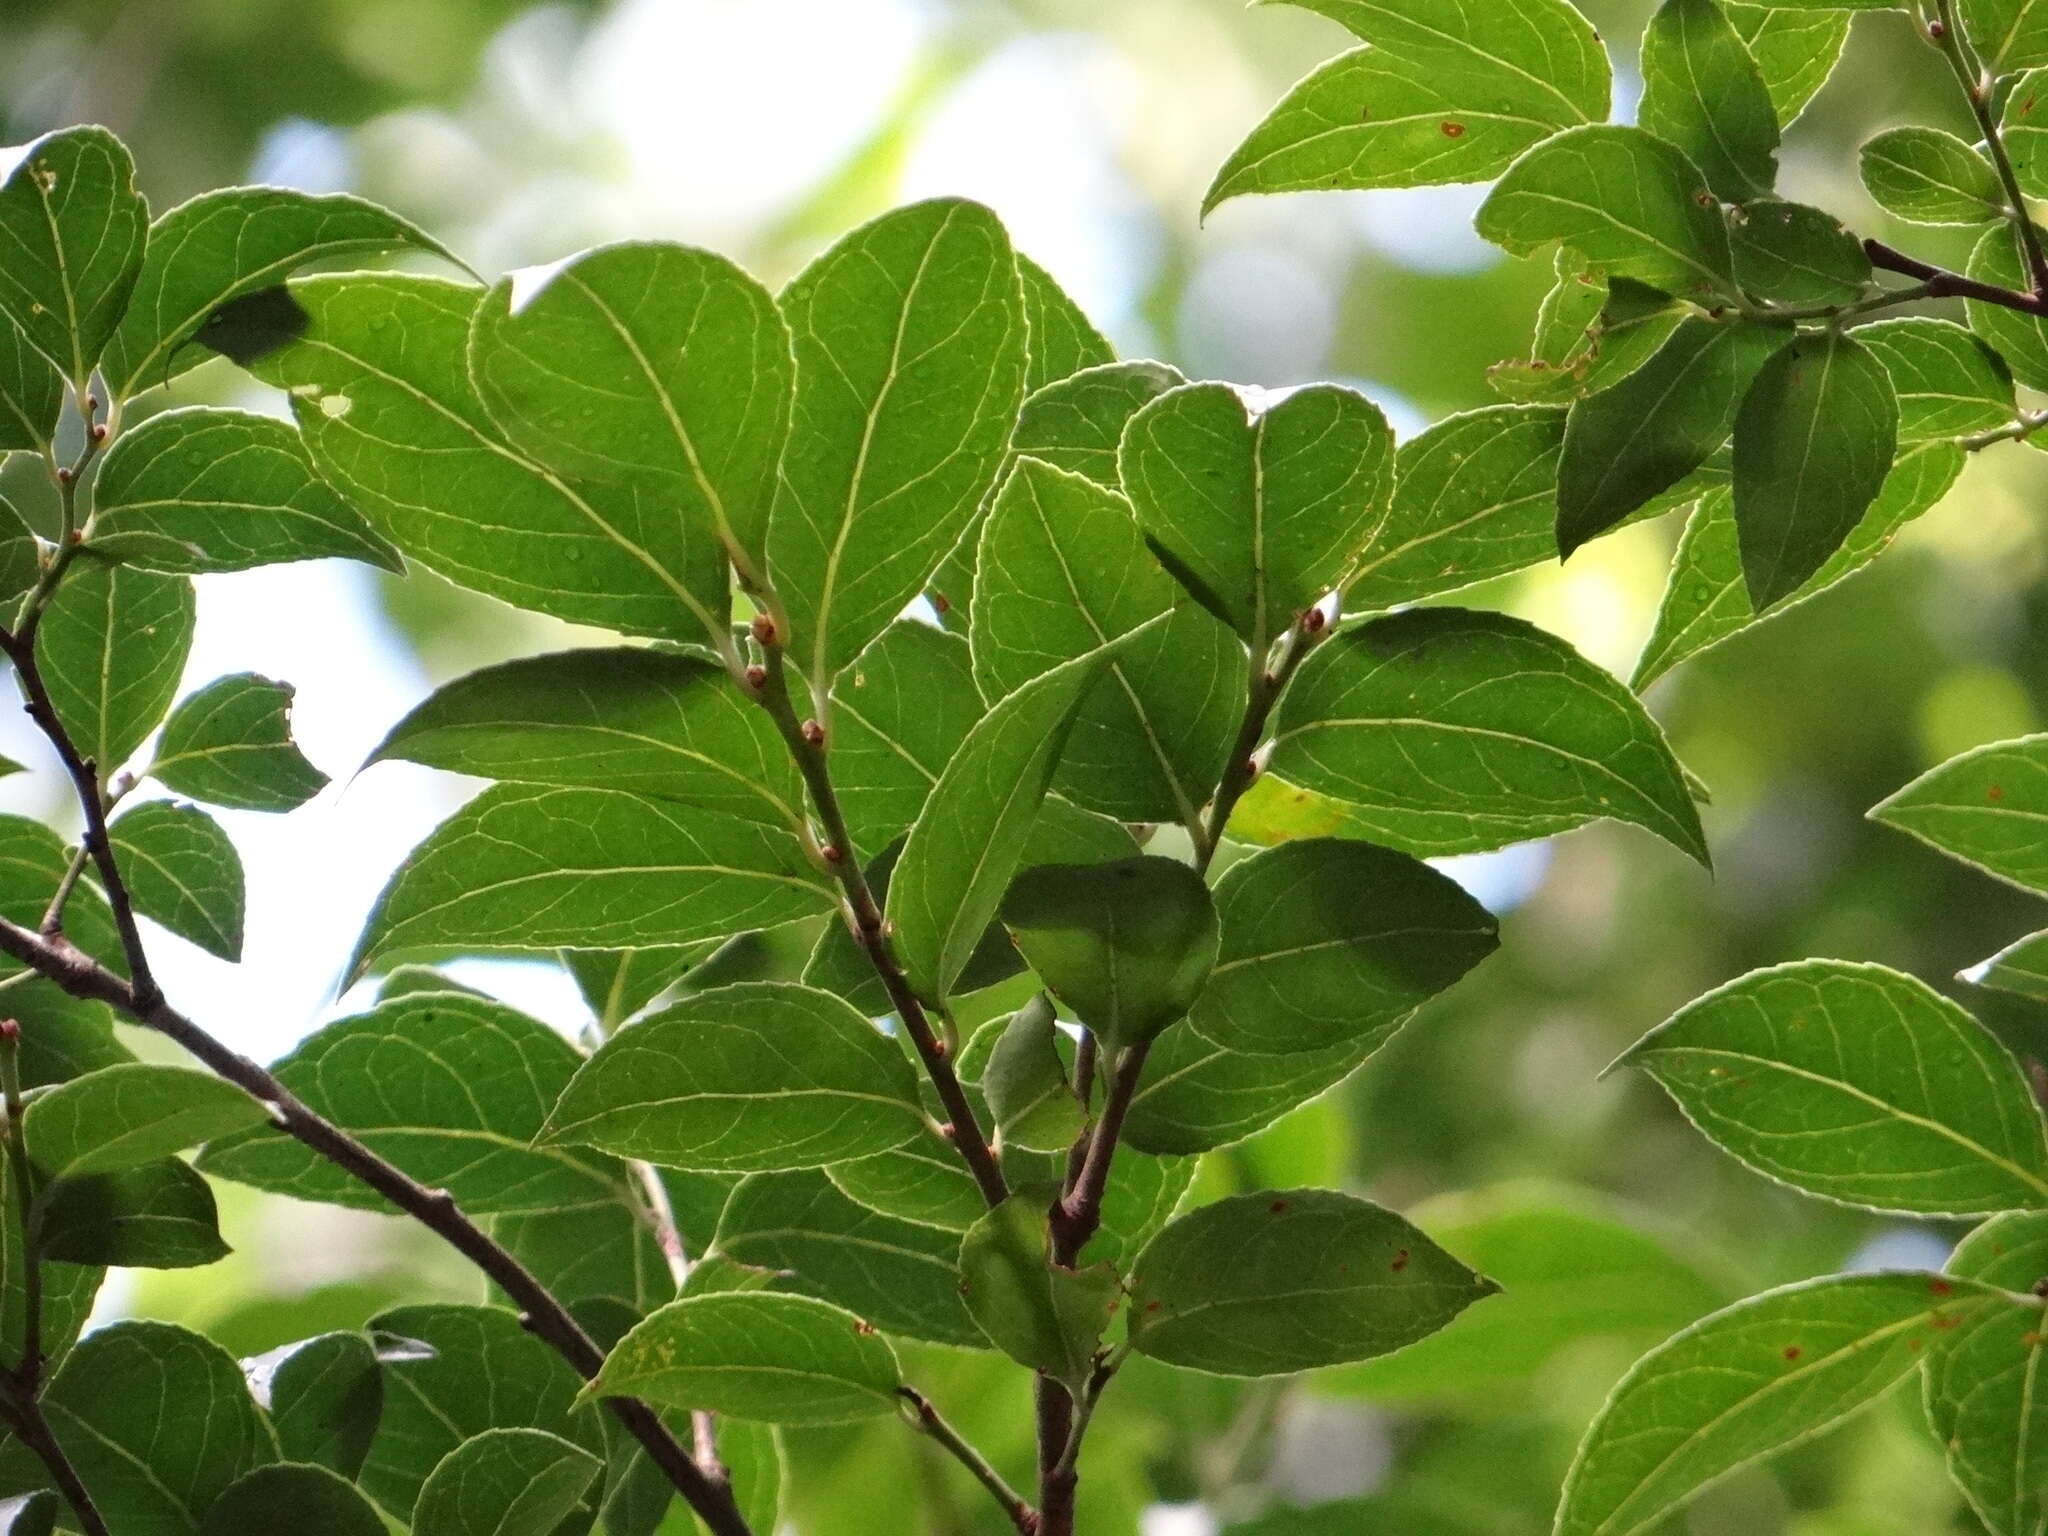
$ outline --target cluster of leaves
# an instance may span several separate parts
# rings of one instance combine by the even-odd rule
[[[1976,142],[1924,125],[1884,131],[1862,150],[1863,181],[1878,204],[1903,221],[1981,229],[1965,271],[1948,271],[1850,233],[1830,214],[1774,195],[1779,136],[1831,71],[1855,9],[1910,9],[1884,0],[1857,6],[1665,0],[1643,37],[1638,122],[1609,124],[1609,58],[1590,25],[1567,0],[1431,5],[1419,0],[1295,0],[1348,26],[1364,43],[1298,85],[1223,168],[1208,202],[1253,192],[1495,181],[1476,221],[1482,235],[1518,256],[1554,252],[1556,275],[1529,355],[1492,373],[1508,404],[1463,419],[1518,433],[1559,555],[1627,521],[1690,505],[1667,593],[1633,683],[1641,690],[1686,658],[1861,568],[1953,485],[1970,451],[2032,436],[2048,419],[2016,404],[2015,383],[2048,389],[2048,266],[2027,199],[2047,193],[2033,112],[2048,74],[2048,10],[2013,0],[1931,0],[1918,17],[1926,40],[1951,66],[1977,129]],[[2034,1395],[2048,1282],[2048,1146],[2034,1089],[2018,1062],[1971,1014],[1912,978],[1880,967],[1811,960],[1745,976],[1685,1008],[1621,1058],[1648,1071],[1703,1133],[1760,1173],[1822,1198],[1881,1213],[1989,1219],[1960,1244],[1941,1275],[1858,1273],[1767,1292],[1705,1318],[1638,1362],[1590,1429],[1562,1496],[1558,1531],[1609,1536],[1646,1529],[1727,1472],[1823,1429],[1919,1371],[1929,1417],[1964,1497],[1992,1532],[2020,1536],[2048,1520],[2048,1428]],[[1872,814],[2027,889],[2048,893],[2036,827],[2048,808],[2048,737],[1982,747],[1932,771]],[[1979,985],[2048,1000],[2048,937],[2034,935],[1968,974]],[[1963,298],[1965,319],[1872,317],[1894,306]],[[1880,287],[1880,269],[1916,279],[1910,287]]]
[[[1554,637],[1494,612],[1390,609],[1543,554],[1549,457],[1514,416],[1460,418],[1397,449],[1383,413],[1356,392],[1321,386],[1270,399],[1123,361],[983,207],[949,200],[902,208],[845,237],[776,295],[721,256],[672,244],[621,243],[505,279],[298,269],[395,251],[454,261],[421,232],[358,200],[230,188],[149,220],[118,141],[77,128],[29,144],[0,189],[5,447],[45,458],[62,525],[0,541],[6,653],[86,815],[77,848],[30,821],[0,822],[11,864],[0,931],[14,1068],[1,1416],[16,1435],[0,1490],[60,1492],[88,1532],[240,1529],[265,1499],[326,1511],[315,1533],[385,1517],[421,1531],[653,1531],[677,1488],[716,1532],[772,1529],[780,1476],[775,1429],[899,1412],[961,1460],[1022,1530],[1071,1531],[1079,1449],[1096,1402],[1127,1358],[1246,1378],[1368,1360],[1424,1338],[1497,1287],[1394,1212],[1334,1190],[1265,1190],[1180,1211],[1200,1154],[1244,1138],[1339,1082],[1497,945],[1495,920],[1427,860],[1619,818],[1706,859],[1686,777],[1635,695]],[[524,659],[452,682],[397,724],[376,754],[493,781],[404,861],[368,919],[352,973],[386,975],[378,1006],[320,1029],[267,1073],[222,1052],[157,993],[137,915],[234,959],[244,898],[232,842],[207,812],[141,785],[236,809],[290,810],[325,782],[290,742],[285,685],[231,676],[171,707],[192,634],[193,575],[325,556],[427,567],[470,589],[633,641]],[[492,1308],[406,1309],[249,1367],[181,1329],[123,1324],[74,1342],[104,1266],[202,1264],[222,1253],[207,1177],[350,1207],[407,1210],[476,1259],[536,1326]],[[1015,1494],[910,1381],[891,1338],[1002,1352],[1035,1374],[1042,1405],[1039,1508]],[[593,1003],[589,1039],[574,1042],[416,962],[504,952],[559,954]],[[211,351],[282,391],[291,420],[208,406],[153,410],[159,390]],[[676,1470],[595,1416],[596,1400],[661,1412],[698,1449]],[[231,1078],[127,1059],[109,1003]],[[676,1208],[715,1210],[705,1252],[681,1255]],[[190,1443],[138,1443],[172,1400]]]

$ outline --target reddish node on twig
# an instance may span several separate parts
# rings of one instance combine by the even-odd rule
[[[96,423],[91,430],[91,436],[94,443],[104,442],[108,435],[108,427],[103,423]]]
[[[764,686],[768,675],[765,667],[758,664],[752,664],[747,667],[744,674],[746,681],[750,687],[758,689]]]
[[[100,407],[101,403],[96,394],[88,393],[85,402],[86,410],[90,413],[97,412]]]
[[[1312,635],[1318,633],[1325,627],[1327,620],[1321,607],[1317,606],[1309,609],[1302,619],[1302,626],[1305,632]]]
[[[814,719],[804,721],[801,728],[802,737],[808,745],[814,748],[822,747],[825,743],[826,735],[824,727]]]
[[[844,854],[837,844],[827,843],[820,846],[819,851],[820,856],[825,862],[835,865],[843,861]]]
[[[763,646],[774,645],[777,633],[773,619],[765,613],[755,614],[751,622],[751,632],[754,639]]]
[[[957,1133],[954,1124],[949,1121],[939,1126],[939,1134],[949,1142],[956,1140]]]
[[[0,1019],[0,1039],[9,1042],[16,1042],[20,1039],[21,1029],[18,1020],[12,1018]]]
[[[70,485],[75,478],[73,470],[67,466],[59,466],[54,474],[59,485],[66,486]]]
[[[1927,32],[1930,39],[1938,42],[1946,37],[1947,31],[1945,23],[1938,19],[1931,19],[1927,25]]]
[[[1259,776],[1261,771],[1259,759],[1255,755],[1247,759],[1245,771],[1247,784],[1255,782]]]

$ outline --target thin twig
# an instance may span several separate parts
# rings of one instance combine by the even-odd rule
[[[90,1493],[53,1432],[36,1398],[10,1393],[0,1400],[0,1419],[41,1462],[61,1494],[70,1505],[85,1536],[110,1536],[109,1529]]]
[[[1124,1048],[1116,1058],[1101,1113],[1086,1138],[1086,1149],[1071,1187],[1055,1205],[1052,1217],[1052,1258],[1055,1263],[1071,1269],[1102,1222],[1102,1203],[1126,1115],[1140,1083],[1151,1042],[1140,1042]]]
[[[32,1401],[40,1390],[45,1362],[42,1329],[42,1262],[33,1219],[37,1182],[26,1150],[20,1070],[20,1024],[11,1018],[0,1020],[0,1107],[4,1107],[7,1156],[22,1233],[23,1322],[19,1356],[11,1376],[22,1397]]]
[[[1006,1180],[956,1072],[948,1046],[942,1041],[892,950],[881,909],[863,873],[829,770],[824,727],[814,720],[799,720],[789,692],[782,639],[771,619],[757,619],[754,634],[762,649],[765,663],[742,674],[742,683],[774,720],[806,785],[824,839],[814,852],[842,891],[850,930],[868,957],[949,1116],[950,1135],[991,1208],[1008,1196]]]
[[[942,1447],[973,1475],[998,1503],[1017,1530],[1025,1536],[1035,1536],[1039,1529],[1038,1516],[1029,1503],[1014,1491],[986,1459],[943,1418],[927,1397],[912,1387],[900,1386],[897,1392],[911,1411],[909,1416],[916,1427]]]
[[[1251,680],[1246,710],[1195,846],[1197,871],[1206,872],[1220,847],[1230,816],[1259,773],[1256,756],[1274,708],[1303,660],[1327,627],[1328,617],[1320,603],[1305,610],[1282,639],[1278,656],[1254,657],[1255,672]]]
[[[2009,204],[2012,217],[2018,221],[2021,245],[2036,298],[2048,298],[2048,255],[2028,213],[2027,204],[1999,124],[1991,109],[1993,81],[1972,55],[1956,14],[1954,0],[1935,0],[1940,27],[1929,31],[1933,41],[1950,65],[1967,100]]]

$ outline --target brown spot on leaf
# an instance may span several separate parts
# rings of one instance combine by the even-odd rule
[[[2005,792],[2002,786],[1994,784],[1987,788],[1987,798],[1993,802],[2002,800]]]
[[[1269,1206],[1269,1213],[1278,1214],[1285,1212],[1288,1207],[1288,1202],[1284,1199],[1274,1199]]]
[[[1928,1287],[1931,1294],[1940,1297],[1944,1297],[1952,1294],[1953,1288],[1949,1282],[1940,1278],[1930,1280]]]
[[[1410,1254],[1408,1249],[1401,1249],[1397,1253],[1390,1267],[1393,1273],[1400,1273],[1406,1269],[1410,1261]]]
[[[1802,1347],[1796,1345],[1786,1346],[1783,1352],[1783,1357],[1788,1361],[1797,1361],[1803,1353]]]
[[[1441,130],[1445,137],[1455,139],[1462,137],[1467,131],[1464,124],[1453,121],[1445,121],[1441,126]]]

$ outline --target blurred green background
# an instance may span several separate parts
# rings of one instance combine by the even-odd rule
[[[2036,730],[2048,709],[2047,460],[2012,445],[1987,453],[1873,571],[1684,667],[1652,694],[1682,756],[1712,787],[1713,880],[1647,837],[1604,826],[1462,866],[1508,921],[1502,956],[1423,1014],[1355,1080],[1247,1145],[1211,1156],[1202,1187],[1342,1182],[1413,1213],[1527,1277],[1501,1340],[1432,1362],[1250,1389],[1133,1366],[1085,1465],[1094,1532],[1499,1535],[1543,1531],[1575,1437],[1628,1358],[1721,1298],[1850,1265],[1937,1263],[1956,1232],[1865,1217],[1777,1190],[1708,1149],[1646,1081],[1601,1067],[1684,1000],[1751,967],[1815,954],[1884,961],[1982,1002],[1948,977],[2045,922],[2035,902],[1863,820],[1864,810],[1924,768],[1972,745]],[[154,207],[237,180],[365,192],[431,228],[487,275],[630,234],[714,244],[778,282],[845,228],[903,199],[946,191],[987,200],[1131,356],[1158,355],[1196,376],[1275,386],[1333,377],[1373,393],[1405,431],[1490,399],[1484,367],[1521,350],[1548,265],[1504,260],[1469,231],[1477,188],[1248,200],[1196,221],[1208,175],[1286,85],[1345,41],[1312,14],[1220,0],[611,0],[6,0],[0,7],[0,140],[96,119],[134,145]],[[232,969],[159,938],[174,994],[246,1049],[273,1056],[337,1008],[333,977],[384,874],[466,789],[397,763],[348,778],[387,725],[437,681],[487,661],[563,643],[568,631],[417,576],[401,584],[324,566],[206,578],[191,683],[250,666],[298,683],[300,739],[340,784],[288,824],[232,817],[252,875],[251,962]],[[105,1307],[196,1323],[243,1353],[365,1316],[398,1293],[472,1294],[467,1277],[400,1224],[222,1190],[231,1261],[205,1271],[118,1277]],[[1700,1536],[1884,1536],[1970,1530],[1908,1394],[1779,1463],[1728,1482],[1673,1527]],[[1787,141],[1785,191],[1937,260],[1960,258],[1939,232],[1887,229],[1854,180],[1857,142],[1896,121],[1964,126],[1946,74],[1898,13],[1863,13],[1843,66]],[[794,1528],[824,1536],[989,1529],[957,1475],[887,1423],[792,1439]],[[1472,598],[1522,612],[1624,674],[1648,629],[1679,519],[1662,518]],[[1012,1465],[1028,1454],[1023,1389],[1009,1366],[928,1350],[918,1365],[949,1412]],[[459,972],[572,1028],[581,1004],[554,967],[491,965]],[[1616,52],[1624,115],[1646,0],[1581,0]],[[41,775],[2,786],[4,808],[63,817]],[[239,379],[216,362],[178,386],[182,398],[242,398]],[[2048,1024],[2008,1007],[1989,1022],[2048,1056]],[[0,750],[32,755],[7,721]]]

